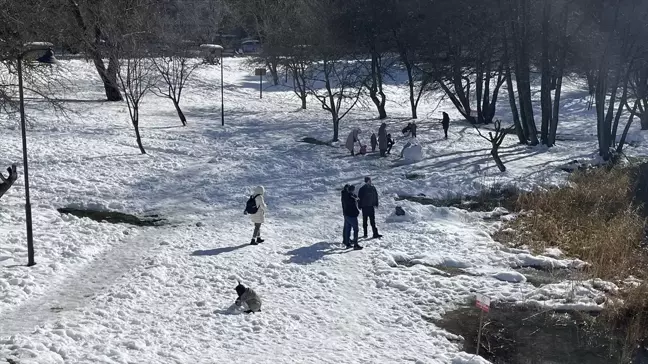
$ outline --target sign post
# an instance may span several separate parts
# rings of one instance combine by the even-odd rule
[[[479,355],[479,351],[481,342],[482,331],[483,325],[483,317],[485,312],[489,312],[490,308],[491,299],[487,296],[480,294],[476,294],[476,305],[480,310],[480,314],[478,334],[477,343],[476,354]]]
[[[260,99],[262,99],[262,90],[263,78],[266,74],[266,72],[267,72],[265,68],[259,68],[255,69],[255,75],[260,76]]]

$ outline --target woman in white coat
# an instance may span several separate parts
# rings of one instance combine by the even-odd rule
[[[258,209],[256,213],[251,214],[251,220],[254,224],[254,231],[252,240],[250,245],[257,245],[265,241],[261,237],[261,226],[265,221],[265,214],[267,210],[267,206],[264,200],[265,188],[261,186],[256,187],[252,196],[250,197],[254,197],[255,202]]]

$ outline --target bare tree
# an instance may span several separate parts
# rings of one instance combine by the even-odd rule
[[[140,104],[143,98],[158,82],[158,75],[152,60],[140,55],[131,55],[130,57],[121,59],[118,75],[122,91],[125,97],[127,104],[131,121],[135,131],[137,144],[142,154],[147,154],[142,143],[139,126],[140,122],[139,114],[140,108]]]
[[[496,120],[494,123],[494,132],[489,132],[487,137],[482,134],[479,128],[475,127],[475,128],[480,136],[491,143],[491,151],[490,153],[494,160],[498,168],[501,172],[505,172],[506,168],[499,155],[499,148],[508,133],[512,132],[516,126],[507,127],[509,128],[502,129],[500,120]]]
[[[163,82],[163,86],[157,85],[152,92],[161,97],[166,97],[172,101],[178,115],[183,126],[187,125],[186,117],[180,107],[182,93],[188,80],[189,80],[193,73],[201,64],[190,59],[187,52],[181,53],[152,59],[153,64],[157,70]]]
[[[359,101],[363,88],[362,82],[364,78],[357,62],[344,60],[339,60],[334,57],[327,56],[313,69],[308,86],[309,93],[315,97],[320,103],[323,109],[330,113],[333,125],[333,140],[334,142],[339,140],[339,123],[356,105]]]

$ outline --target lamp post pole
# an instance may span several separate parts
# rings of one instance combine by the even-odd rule
[[[24,102],[23,83],[22,63],[24,54],[21,54],[17,60],[17,69],[19,81],[19,105],[21,121],[22,142],[24,171],[25,193],[25,201],[26,221],[27,235],[28,257],[28,262],[27,266],[31,266],[35,265],[33,240],[32,215],[30,199],[29,178],[28,158],[26,132],[26,126]]]
[[[222,126],[225,126],[224,113],[224,91],[223,84],[224,86],[223,79],[223,53],[223,49],[221,49],[221,59],[220,63],[221,71],[221,116]]]

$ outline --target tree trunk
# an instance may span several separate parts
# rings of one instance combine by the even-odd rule
[[[278,86],[279,85],[278,64],[278,59],[275,57],[269,57],[271,58],[267,59],[266,64],[268,68],[270,71],[273,81],[274,86]]]
[[[521,122],[526,125],[528,131],[527,136],[531,145],[538,145],[537,130],[534,118],[533,106],[531,98],[530,77],[530,64],[528,52],[528,35],[527,24],[528,0],[520,0],[520,9],[517,10],[522,14],[516,23],[517,27],[514,26],[514,35],[517,53],[516,62],[516,80],[521,113]]]
[[[503,61],[508,94],[510,106],[517,136],[520,144],[527,144],[528,140],[526,130],[523,126],[520,121],[517,104],[513,87],[512,76],[510,65],[510,55],[508,43],[508,35],[507,28],[504,26],[504,36],[503,40],[504,50],[504,59]]]
[[[118,86],[117,81],[118,61],[116,57],[111,57],[109,61],[108,68],[106,68],[104,62],[99,53],[95,53],[93,57],[93,61],[98,73],[100,76],[104,86],[107,101],[122,101],[123,99]]]
[[[307,95],[305,91],[301,91],[300,100],[301,98],[301,109],[306,110],[307,108]]]
[[[542,20],[542,41],[541,64],[541,143],[544,145],[549,145],[549,124],[550,124],[553,111],[551,97],[551,86],[552,72],[549,57],[550,57],[549,44],[549,19],[551,6],[549,0],[543,0],[544,2]]]
[[[507,80],[507,85],[510,105],[511,109],[516,132],[520,144],[527,144],[528,140],[526,135],[527,133],[520,121],[517,105],[513,88],[513,84],[511,78],[512,77],[509,66],[507,66],[506,74]]]
[[[505,172],[506,170],[506,168],[500,157],[498,153],[498,149],[497,147],[493,147],[490,153],[494,160],[498,168],[501,172]]]
[[[335,114],[332,114],[333,124],[333,137],[332,141],[335,142],[339,140],[339,120]]]
[[[640,115],[641,130],[648,130],[648,112],[645,112]]]
[[[138,106],[133,106],[133,121],[132,119],[133,126],[135,130],[136,136],[136,141],[141,153],[146,155],[146,152],[143,146],[139,128],[139,117]]]
[[[97,27],[94,30],[95,37],[94,40],[87,49],[87,51],[93,61],[97,71],[104,85],[107,101],[123,101],[117,82],[118,62],[118,57],[114,54],[112,54],[109,60],[108,68],[106,69],[101,53],[99,51],[101,30]],[[88,27],[77,2],[73,0],[69,0],[68,4],[71,8],[74,17],[78,26],[86,36],[89,31]]]
[[[187,125],[187,121],[185,116],[180,107],[179,102],[175,101],[177,100],[172,99],[174,106],[178,115],[183,126],[185,126]]]
[[[634,118],[637,107],[639,101],[637,100],[634,105],[628,121],[625,127],[616,150],[618,154],[622,153],[628,133]]]
[[[417,109],[415,101],[414,88],[414,83],[412,71],[412,65],[407,62],[405,64],[407,70],[409,85],[409,94],[412,118],[417,120]]]
[[[367,88],[369,89],[370,97],[375,105],[378,111],[380,120],[385,119],[387,115],[385,108],[386,101],[386,97],[383,91],[382,79],[382,75],[381,56],[372,48],[371,79],[371,84]]]
[[[569,2],[565,2],[565,6],[563,10],[562,29],[562,42],[558,62],[557,69],[555,73],[555,85],[554,87],[555,91],[553,105],[553,114],[552,114],[548,140],[548,146],[554,146],[555,144],[560,111],[560,104],[562,88],[562,83],[564,75],[565,65],[567,54],[568,43],[567,26],[568,22]]]

